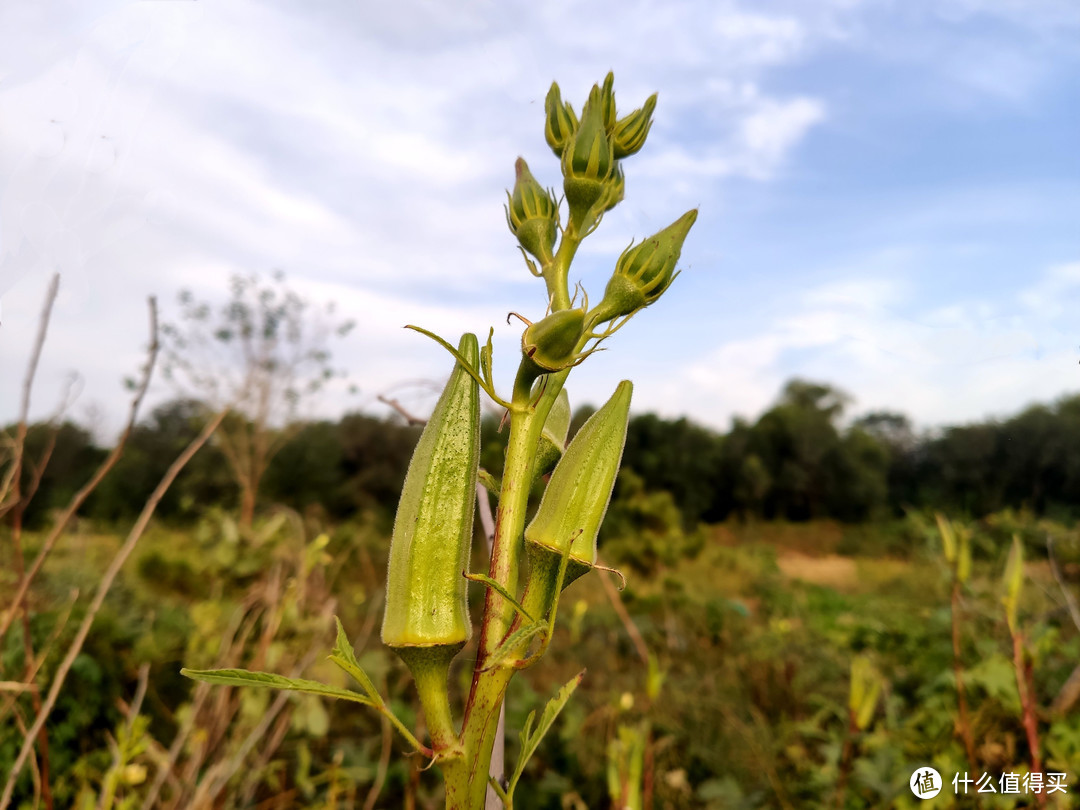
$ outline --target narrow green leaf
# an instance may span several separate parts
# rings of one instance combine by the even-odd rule
[[[501,489],[501,482],[485,469],[481,468],[478,471],[478,479],[490,493],[497,497],[500,493]]]
[[[333,662],[358,682],[370,699],[373,705],[382,705],[383,701],[374,684],[358,662],[355,652],[339,618],[335,616],[337,631],[335,645],[329,658]]]
[[[535,752],[543,738],[584,677],[585,671],[581,672],[564,685],[554,697],[547,704],[534,731],[530,733],[535,712],[530,717],[521,738],[521,752],[508,786],[506,793],[512,804],[514,791],[528,761]]]
[[[183,668],[180,674],[192,679],[218,685],[270,688],[300,692],[348,700],[370,706],[374,705],[369,698],[356,692],[304,679],[294,679],[270,673],[237,669],[195,670]]]
[[[547,622],[539,621],[531,624],[524,625],[507,637],[493,652],[483,667],[484,671],[492,670],[503,665],[516,654],[517,649],[536,636],[547,630]]]
[[[523,747],[527,746],[533,732],[533,729],[536,718],[536,710],[532,710],[527,717],[526,721],[521,733],[519,743]]]
[[[492,339],[494,330],[491,326],[489,329],[489,336],[485,345],[481,350],[480,355],[480,361],[481,371],[488,388],[494,389],[493,376],[493,352]]]
[[[478,371],[455,347],[439,336],[421,327],[413,325],[406,325],[406,328],[420,333],[434,340],[453,355],[470,376],[474,379],[493,401],[505,408],[512,409],[512,405],[499,397],[494,390],[494,387],[485,380]]]
[[[935,518],[943,544],[944,555],[947,562],[952,563],[956,560],[957,552],[957,544],[955,534],[952,526],[948,520],[939,512],[935,514]]]
[[[512,605],[515,609],[525,620],[531,624],[536,622],[536,619],[529,614],[516,598],[512,596],[506,588],[490,577],[481,573],[470,574],[466,572],[465,578],[472,581],[480,582],[493,589],[508,602]]]

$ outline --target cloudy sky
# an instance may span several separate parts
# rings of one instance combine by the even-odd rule
[[[542,135],[543,98],[553,78],[578,109],[590,86],[613,68],[620,111],[660,94],[646,150],[626,162],[627,198],[584,245],[572,275],[597,297],[621,249],[697,206],[701,215],[683,250],[683,273],[661,302],[640,315],[571,378],[574,401],[601,401],[623,376],[635,379],[635,410],[684,415],[725,430],[734,414],[755,418],[793,375],[833,383],[854,395],[854,414],[884,408],[907,412],[923,427],[1000,415],[1080,389],[1080,6],[1073,0],[841,0],[774,2],[304,2],[43,0],[0,5],[0,423],[16,416],[20,383],[48,278],[59,271],[62,287],[40,369],[32,413],[50,413],[71,371],[81,377],[72,416],[115,429],[126,401],[121,381],[138,367],[146,337],[146,296],[157,295],[164,320],[176,319],[178,291],[223,301],[231,274],[280,270],[312,302],[333,301],[358,327],[334,351],[360,393],[334,387],[317,407],[327,415],[357,408],[379,413],[378,393],[408,394],[414,381],[446,377],[447,355],[402,325],[414,322],[449,337],[496,328],[495,374],[508,388],[521,326],[506,326],[506,312],[543,315],[544,288],[524,270],[501,207],[519,154],[546,186],[559,184],[558,166]],[[177,393],[161,381],[151,391],[155,402]]]

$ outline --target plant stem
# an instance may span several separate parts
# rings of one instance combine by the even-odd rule
[[[1015,675],[1022,708],[1022,721],[1030,751],[1031,773],[1042,773],[1041,753],[1031,675],[1031,663],[1026,659],[1023,633],[1010,628],[1013,642],[1013,659]],[[1036,801],[1041,808],[1046,802],[1046,793],[1035,793]]]
[[[572,230],[572,225],[564,232],[557,251],[551,263],[543,268],[543,276],[546,282],[550,305],[552,311],[570,309],[570,299],[568,283],[568,276],[569,268],[581,240]]]
[[[855,712],[849,708],[848,717],[848,724],[845,734],[840,759],[838,765],[838,777],[834,801],[834,807],[838,809],[843,808],[846,795],[847,785],[854,759],[855,753],[856,738],[859,732]]]
[[[519,384],[515,386],[514,405],[520,407],[511,413],[510,432],[500,494],[489,576],[511,593],[517,593],[524,526],[535,457],[542,429],[549,412],[569,373],[567,369],[547,376],[546,387],[533,408],[529,406],[530,388],[519,379]],[[516,615],[514,608],[492,588],[485,593],[485,606],[476,666],[462,730],[461,740],[464,747],[469,795],[467,804],[447,804],[447,808],[467,808],[471,810],[483,808],[493,744],[503,697],[514,670],[505,668],[483,671],[486,660],[510,630]]]
[[[951,620],[954,676],[956,684],[958,710],[959,730],[965,749],[969,765],[974,773],[978,771],[974,744],[968,710],[961,657],[961,626],[959,611],[959,605],[961,582],[954,576],[952,585],[951,602]]]

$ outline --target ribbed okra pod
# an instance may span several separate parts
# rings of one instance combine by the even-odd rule
[[[633,383],[623,380],[612,397],[586,421],[576,434],[552,473],[535,516],[524,532],[531,567],[529,605],[546,613],[550,604],[561,559],[569,545],[569,555],[564,586],[590,570],[596,564],[598,532],[609,504],[625,443]]]
[[[399,653],[413,673],[435,739],[435,727],[441,724],[445,732],[452,727],[444,697],[448,664],[472,635],[467,600],[467,580],[462,576],[468,565],[472,541],[479,453],[480,410],[478,384],[458,362],[421,435],[409,465],[395,519],[390,550],[385,612],[382,627],[382,641]],[[480,357],[477,336],[468,333],[462,337],[458,352],[475,368]]]

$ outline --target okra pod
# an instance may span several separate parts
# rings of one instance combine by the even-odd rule
[[[452,648],[451,658],[464,645],[472,633],[467,604],[467,581],[462,574],[468,565],[472,540],[479,453],[480,410],[478,384],[458,362],[423,432],[410,461],[395,519],[390,550],[385,614],[382,626],[382,642],[400,652],[408,648]],[[461,340],[458,352],[476,368],[480,352],[476,335],[466,333]]]
[[[576,434],[553,471],[535,516],[524,532],[532,567],[529,590],[536,588],[531,601],[539,599],[542,610],[546,612],[561,558],[569,546],[568,561],[564,586],[591,569],[596,564],[598,531],[608,507],[625,444],[632,388],[631,381],[622,381],[609,401],[592,415]],[[541,598],[536,592],[549,594]]]

